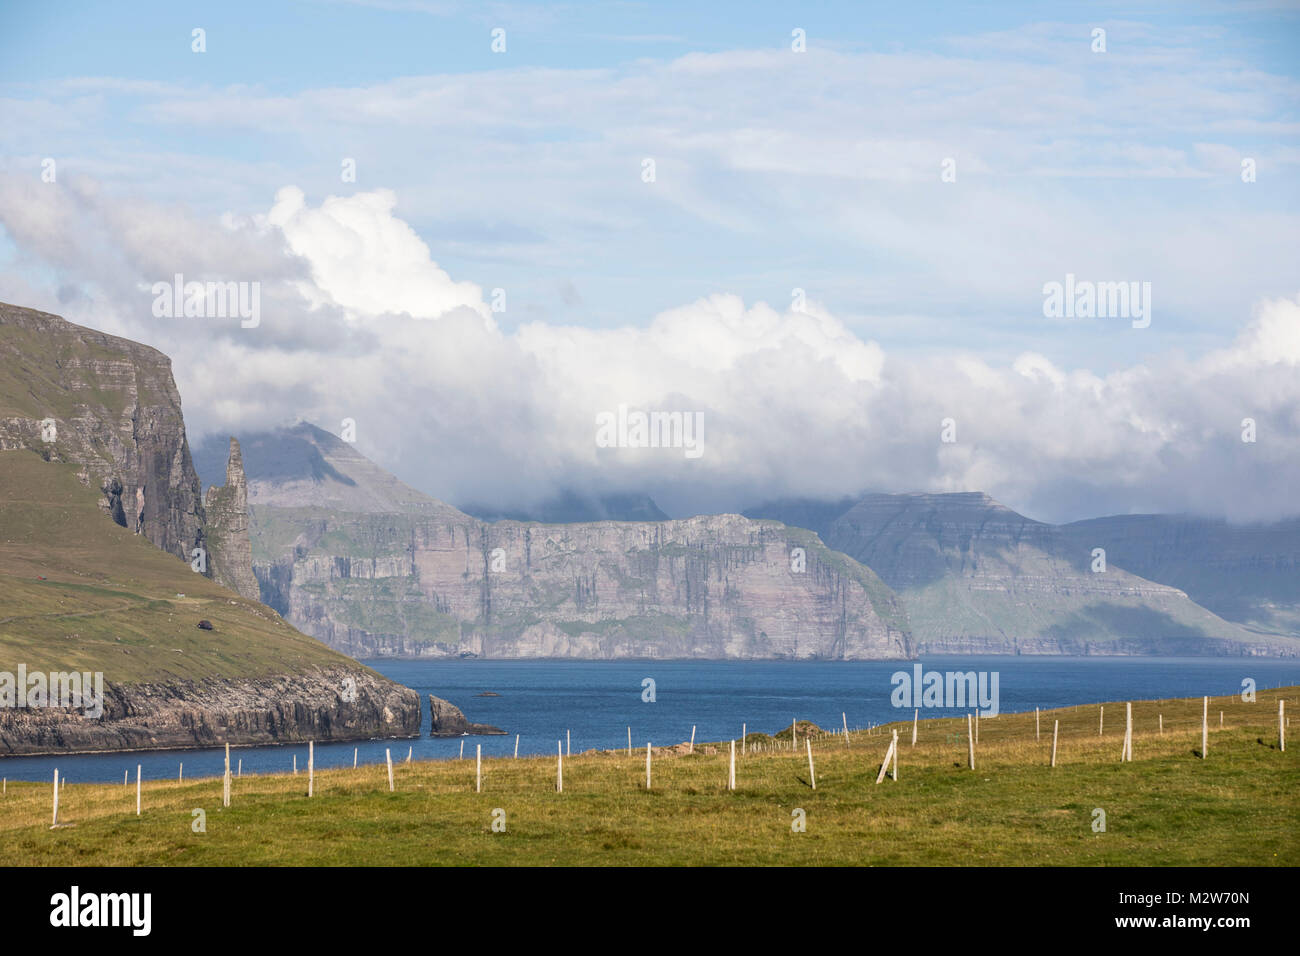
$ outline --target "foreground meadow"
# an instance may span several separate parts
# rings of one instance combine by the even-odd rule
[[[221,778],[143,782],[142,815],[136,816],[136,785],[68,783],[60,793],[59,827],[52,827],[52,784],[8,781],[0,805],[0,865],[22,865],[1072,865],[1297,865],[1300,861],[1300,740],[1278,748],[1278,699],[1295,713],[1298,687],[1259,691],[1255,703],[1235,697],[1210,698],[1208,758],[1200,759],[1202,699],[1134,702],[1133,761],[1121,764],[1125,703],[1106,703],[1103,733],[1099,734],[1099,704],[1043,712],[1037,739],[1034,712],[980,720],[974,772],[970,769],[966,718],[921,720],[913,748],[911,720],[850,734],[812,736],[816,788],[812,789],[804,736],[792,753],[788,728],[776,737],[749,736],[758,752],[736,753],[736,791],[727,790],[729,744],[696,744],[694,754],[654,751],[651,790],[645,789],[645,751],[576,753],[563,761],[564,791],[556,793],[556,757],[484,760],[480,793],[476,792],[472,737],[463,760],[395,764],[393,793],[384,766],[319,771],[309,799],[304,744],[299,774],[244,776],[232,781],[232,806],[223,809]],[[875,781],[895,729],[899,735],[898,780]],[[1050,767],[1053,722],[1060,720],[1057,767]]]

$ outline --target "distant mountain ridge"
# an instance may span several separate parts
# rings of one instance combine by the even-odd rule
[[[247,434],[241,438],[245,456],[256,462],[251,470],[259,483],[258,502],[279,507],[317,506],[364,512],[401,511],[415,506],[451,507],[405,484],[359,453],[348,454],[343,440],[312,424],[301,422],[281,429]],[[559,524],[599,521],[661,521],[670,519],[648,494],[633,492],[583,492],[566,488],[532,506],[504,507],[483,503],[463,504],[457,512],[485,522],[514,521]],[[224,477],[227,457],[223,438],[212,435],[193,450],[194,464],[205,485],[218,484]],[[331,458],[344,463],[341,469],[325,459],[318,445],[329,445]]]
[[[1225,521],[1181,515],[1135,515],[1103,517],[1063,525],[1062,532],[1080,547],[1103,547],[1112,561],[1142,576],[1183,590],[1198,603],[1223,618],[1265,633],[1300,635],[1300,517],[1269,523],[1231,525]]]
[[[532,507],[517,509],[502,509],[476,504],[461,505],[461,510],[481,520],[488,522],[507,520],[556,524],[603,521],[661,521],[669,519],[649,495],[637,493],[584,494],[571,489],[566,489]]]
[[[309,423],[300,423],[287,428],[244,436],[241,445],[250,504],[278,508],[330,508],[348,512],[377,513],[423,510],[442,511],[459,520],[467,515],[407,485],[362,455],[353,445]],[[221,439],[208,439],[195,452],[196,464],[209,482],[221,473],[224,463]]]
[[[746,510],[748,514],[782,520],[798,515],[819,515],[818,530],[828,545],[873,568],[903,599],[921,653],[1210,654],[1298,654],[1300,647],[1295,632],[1251,630],[1217,615],[1171,583],[1138,575],[1124,559],[1135,554],[1132,540],[1120,546],[1123,519],[1108,519],[1109,539],[1094,525],[1058,527],[1022,516],[981,493],[865,495],[837,515],[824,503],[789,499]],[[1104,547],[1107,539],[1114,543],[1106,552],[1105,570],[1094,571],[1093,548]],[[1176,576],[1170,567],[1160,568],[1150,561],[1137,565],[1166,579]]]

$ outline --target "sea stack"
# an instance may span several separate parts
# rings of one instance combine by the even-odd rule
[[[448,701],[430,694],[429,698],[432,718],[431,735],[437,737],[447,737],[467,735],[503,735],[507,732],[494,726],[468,722],[462,711]]]

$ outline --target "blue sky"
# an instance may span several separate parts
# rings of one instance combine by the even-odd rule
[[[59,3],[57,17],[45,4],[10,2],[0,8],[0,24],[10,39],[0,73],[6,80],[38,81],[83,75],[107,75],[168,82],[187,75],[196,82],[229,83],[255,82],[282,93],[322,83],[361,84],[401,75],[496,69],[485,35],[497,25],[508,29],[512,58],[525,65],[564,68],[610,66],[638,57],[671,58],[687,53],[784,46],[794,25],[806,30],[814,43],[861,50],[943,50],[949,38],[1013,30],[1034,21],[1095,23],[1134,20],[1171,33],[1196,27],[1219,35],[1224,52],[1246,58],[1258,68],[1294,76],[1300,50],[1300,9],[1289,3],[809,3],[752,2],[733,4],[603,2],[539,4],[436,2],[351,3],[346,0],[293,0],[271,3],[228,2],[175,4],[163,1],[120,4],[81,1]],[[175,37],[186,37],[194,26],[203,26],[214,36],[207,59],[196,61]]]
[[[357,350],[398,348],[400,316],[416,318],[431,350],[480,349],[462,364],[527,389],[489,400],[482,376],[453,395],[393,396],[371,382],[370,415],[396,403],[452,402],[460,417],[425,425],[429,442],[472,434],[484,457],[458,471],[423,456],[403,434],[376,434],[368,452],[444,498],[484,485],[483,468],[509,476],[522,454],[546,463],[540,485],[706,487],[680,509],[739,507],[769,491],[985,490],[1052,517],[1159,506],[1242,513],[1249,507],[1190,489],[1200,452],[1164,443],[1204,437],[1243,416],[1226,407],[1214,424],[1176,420],[1191,403],[1171,389],[1142,399],[1171,407],[1110,410],[1128,438],[1098,434],[1095,452],[1056,448],[1048,436],[1028,451],[1006,434],[1039,426],[1000,418],[968,460],[917,449],[892,471],[835,449],[845,423],[830,424],[820,399],[802,409],[828,462],[812,480],[781,462],[818,456],[801,441],[785,446],[741,410],[777,406],[786,390],[827,388],[865,420],[857,444],[912,427],[884,408],[1041,404],[1014,391],[1027,379],[1053,378],[1061,408],[1133,401],[1132,381],[1243,347],[1261,310],[1300,291],[1300,12],[1295,4],[572,4],[318,1],[275,3],[3,4],[0,18],[0,295],[156,344],[176,357],[193,431],[240,430],[298,417],[337,418],[347,401],[303,383],[266,380],[278,369],[319,368],[321,340],[362,337]],[[625,391],[633,402],[699,405],[732,432],[728,451],[688,474],[679,463],[598,461],[568,438],[535,448],[517,432],[563,434],[580,408],[616,405]],[[277,310],[256,337],[212,333],[227,348],[252,357],[244,402],[184,359],[212,354],[209,334],[157,324],[137,290],[177,271],[263,282]],[[1044,316],[1042,288],[1070,273],[1089,280],[1151,282],[1153,322],[1140,329],[1121,319],[1057,320]],[[497,339],[475,345],[438,317],[440,307],[470,309]],[[960,386],[948,396],[895,394],[956,370]],[[1017,475],[1012,450],[1043,457],[1045,474]],[[645,354],[624,374],[613,347],[633,339]],[[789,314],[796,288],[814,304],[816,323]],[[490,430],[504,420],[518,451],[493,446]],[[763,354],[807,348],[785,372]],[[826,387],[821,363],[835,360],[844,392]],[[497,288],[508,294],[504,312],[479,307]],[[707,349],[732,357],[729,364],[683,357]],[[750,310],[768,307],[779,317],[772,332]],[[58,182],[41,184],[42,162],[56,160]],[[206,30],[206,53],[191,52],[192,28]],[[793,29],[806,31],[806,53],[790,49]],[[490,49],[495,28],[505,29],[506,52]],[[341,180],[343,161],[356,161],[356,182]],[[1271,395],[1266,412],[1294,425]],[[1242,182],[1242,161],[1256,165],[1257,181]],[[1094,51],[1094,29],[1106,30],[1106,51]],[[941,181],[945,161],[955,162],[956,182]],[[494,494],[520,494],[503,476]]]

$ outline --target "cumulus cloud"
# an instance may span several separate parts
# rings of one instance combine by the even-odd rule
[[[432,261],[429,248],[408,224],[393,215],[397,197],[390,189],[358,193],[350,197],[329,197],[316,209],[307,207],[303,190],[292,186],[280,190],[265,221],[282,232],[287,248],[310,264],[311,280],[299,286],[305,297],[316,305],[328,301],[353,314],[405,313],[417,318],[435,318],[463,306],[488,316],[479,287],[471,282],[455,282]]]
[[[74,321],[148,342],[172,355],[191,433],[246,433],[303,418],[335,431],[344,417],[357,420],[359,449],[427,493],[449,500],[525,506],[563,488],[649,491],[673,514],[734,509],[781,495],[837,496],[864,490],[982,490],[1037,517],[1060,521],[1105,512],[1188,510],[1243,519],[1274,517],[1296,511],[1285,476],[1300,473],[1300,299],[1263,300],[1231,346],[1193,358],[1171,353],[1101,375],[1028,352],[1003,365],[960,349],[919,356],[889,353],[887,343],[865,340],[813,298],[784,309],[719,292],[608,330],[531,321],[508,333],[498,328],[478,286],[448,276],[384,190],[311,201],[296,187],[282,188],[266,212],[211,221],[179,210],[113,198],[88,183],[56,193],[0,178],[0,217],[19,258],[0,274],[0,298],[61,312]],[[190,277],[260,281],[266,306],[256,330],[213,319],[154,319],[149,310],[148,284],[178,271]],[[596,415],[619,408],[702,413],[704,455],[691,460],[678,449],[597,447]],[[1256,419],[1258,442],[1241,442],[1241,420]],[[61,305],[56,291],[71,282],[85,293]],[[941,442],[942,422],[954,419],[958,441]]]

